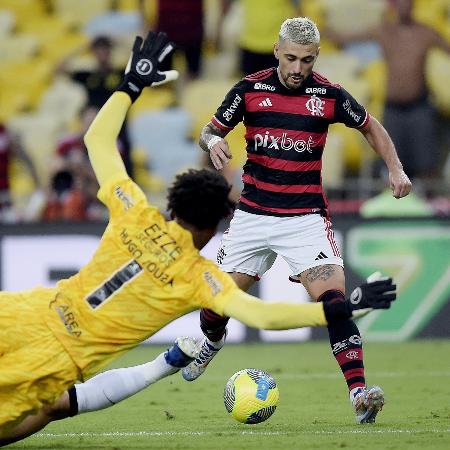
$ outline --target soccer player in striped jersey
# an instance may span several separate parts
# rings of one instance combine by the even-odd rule
[[[241,121],[245,124],[247,159],[243,171],[243,189],[229,229],[224,234],[217,258],[223,270],[230,273],[239,287],[246,290],[270,268],[278,255],[284,258],[292,272],[290,279],[302,283],[314,301],[327,303],[344,299],[345,285],[343,261],[334,238],[321,176],[322,158],[329,125],[338,122],[359,130],[372,147],[383,159],[387,165],[393,196],[400,199],[410,193],[411,183],[404,171],[391,139],[381,124],[340,85],[332,83],[312,69],[319,55],[320,35],[316,25],[309,18],[299,17],[286,20],[281,26],[278,42],[274,46],[274,53],[280,65],[247,76],[232,87],[212,119],[201,131],[200,146],[209,154],[214,167],[220,171],[231,157],[225,136]],[[368,399],[377,397],[380,409],[384,400],[381,388],[366,388],[361,337],[355,322],[349,320],[329,325],[328,329],[333,353],[344,375],[359,424],[375,420],[377,411],[369,415],[366,406]],[[201,375],[224,342],[227,320],[204,308],[199,316],[205,339],[199,357],[182,371],[183,377],[191,382]]]
[[[158,68],[173,48],[164,33],[151,33],[144,42],[140,36],[136,39],[123,82],[100,111],[85,136],[89,157],[100,186],[98,197],[109,209],[110,219],[96,251],[89,262],[75,276],[58,282],[54,288],[37,288],[22,292],[0,292],[0,446],[19,440],[41,429],[50,421],[110,406],[185,366],[196,357],[198,348],[190,338],[178,338],[172,347],[147,364],[96,374],[110,362],[149,337],[175,319],[202,306],[221,316],[231,316],[250,326],[267,329],[285,329],[306,326],[322,326],[376,309],[388,308],[396,296],[391,278],[367,283],[359,287],[352,298],[328,304],[301,305],[277,303],[267,304],[239,289],[229,275],[219,269],[215,263],[200,256],[199,251],[215,233],[219,221],[231,213],[232,204],[228,198],[230,187],[222,175],[209,170],[191,170],[176,177],[168,196],[168,209],[173,220],[167,221],[155,206],[149,204],[143,192],[128,176],[116,145],[116,140],[128,110],[146,86],[161,84],[176,78],[176,71],[160,72]]]

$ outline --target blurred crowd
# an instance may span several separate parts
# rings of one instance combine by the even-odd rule
[[[189,167],[209,166],[209,158],[197,145],[200,130],[210,119],[231,86],[244,75],[277,65],[272,51],[281,23],[288,17],[307,16],[316,21],[322,36],[321,51],[315,70],[345,87],[387,128],[415,188],[405,215],[450,214],[450,54],[450,0],[88,0],[0,0],[0,223],[39,221],[84,221],[105,219],[107,213],[96,197],[98,187],[87,157],[83,136],[99,109],[119,84],[134,36],[151,30],[165,31],[176,44],[177,51],[167,65],[180,71],[180,79],[170,86],[147,90],[133,106],[117,142],[127,170],[160,208],[164,210],[166,187],[175,174]],[[382,196],[387,182],[376,159],[358,134],[340,125],[330,127],[325,155],[323,180],[334,212],[361,212],[368,216],[389,210],[388,199]],[[238,196],[241,186],[240,175],[245,156],[244,134],[240,126],[227,137],[234,157],[225,172]]]

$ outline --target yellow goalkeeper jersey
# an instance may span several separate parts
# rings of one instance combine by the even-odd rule
[[[220,271],[213,262],[202,257],[194,246],[191,234],[173,221],[167,222],[158,209],[150,205],[141,189],[128,177],[104,184],[99,192],[99,197],[109,208],[110,220],[97,250],[88,264],[72,277],[57,283],[57,296],[50,304],[51,313],[48,323],[53,332],[65,347],[85,377],[90,376],[122,353],[155,333],[168,323],[184,314],[202,307],[207,307],[222,315],[225,300],[241,294],[230,276]]]
[[[206,307],[221,315],[231,316],[251,326],[262,328],[283,329],[305,326],[327,325],[322,304],[299,305],[278,303],[266,304],[239,289],[229,275],[221,271],[214,263],[202,257],[194,245],[191,233],[173,221],[167,221],[157,208],[150,205],[141,189],[128,177],[116,146],[116,139],[131,101],[125,93],[117,91],[99,111],[85,138],[92,166],[100,185],[99,198],[109,209],[110,219],[98,248],[88,264],[72,277],[58,282],[55,288],[47,289],[38,288],[27,293],[27,298],[33,298],[49,327],[62,344],[80,371],[82,378],[90,377],[124,352],[151,336],[173,320],[193,310]]]

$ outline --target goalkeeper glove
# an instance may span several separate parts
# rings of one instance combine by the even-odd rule
[[[327,321],[329,323],[339,320],[343,320],[351,318],[358,318],[363,316],[375,309],[389,309],[391,304],[396,298],[396,286],[393,282],[392,278],[384,277],[378,272],[377,272],[368,277],[367,281],[355,289],[351,294],[349,298],[344,301],[326,302],[323,305],[324,310]]]
[[[158,67],[163,61],[174,49],[174,45],[168,41],[167,35],[161,32],[157,34],[150,31],[144,41],[141,36],[136,37],[131,54],[126,67],[124,77],[117,90],[122,91],[128,94],[133,102],[137,99],[144,88],[151,85],[155,86],[160,85],[178,78],[178,73],[175,69],[163,72],[159,71]]]
[[[396,298],[396,286],[393,282],[392,278],[384,277],[378,271],[367,278],[367,282],[354,289],[350,296],[346,301],[350,309],[352,318],[358,318],[363,316],[375,309],[386,309],[390,308],[391,304]]]

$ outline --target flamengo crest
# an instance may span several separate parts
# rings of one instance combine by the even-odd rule
[[[324,101],[315,95],[312,95],[310,99],[306,102],[306,107],[310,112],[312,116],[324,116],[324,109],[325,101]]]

